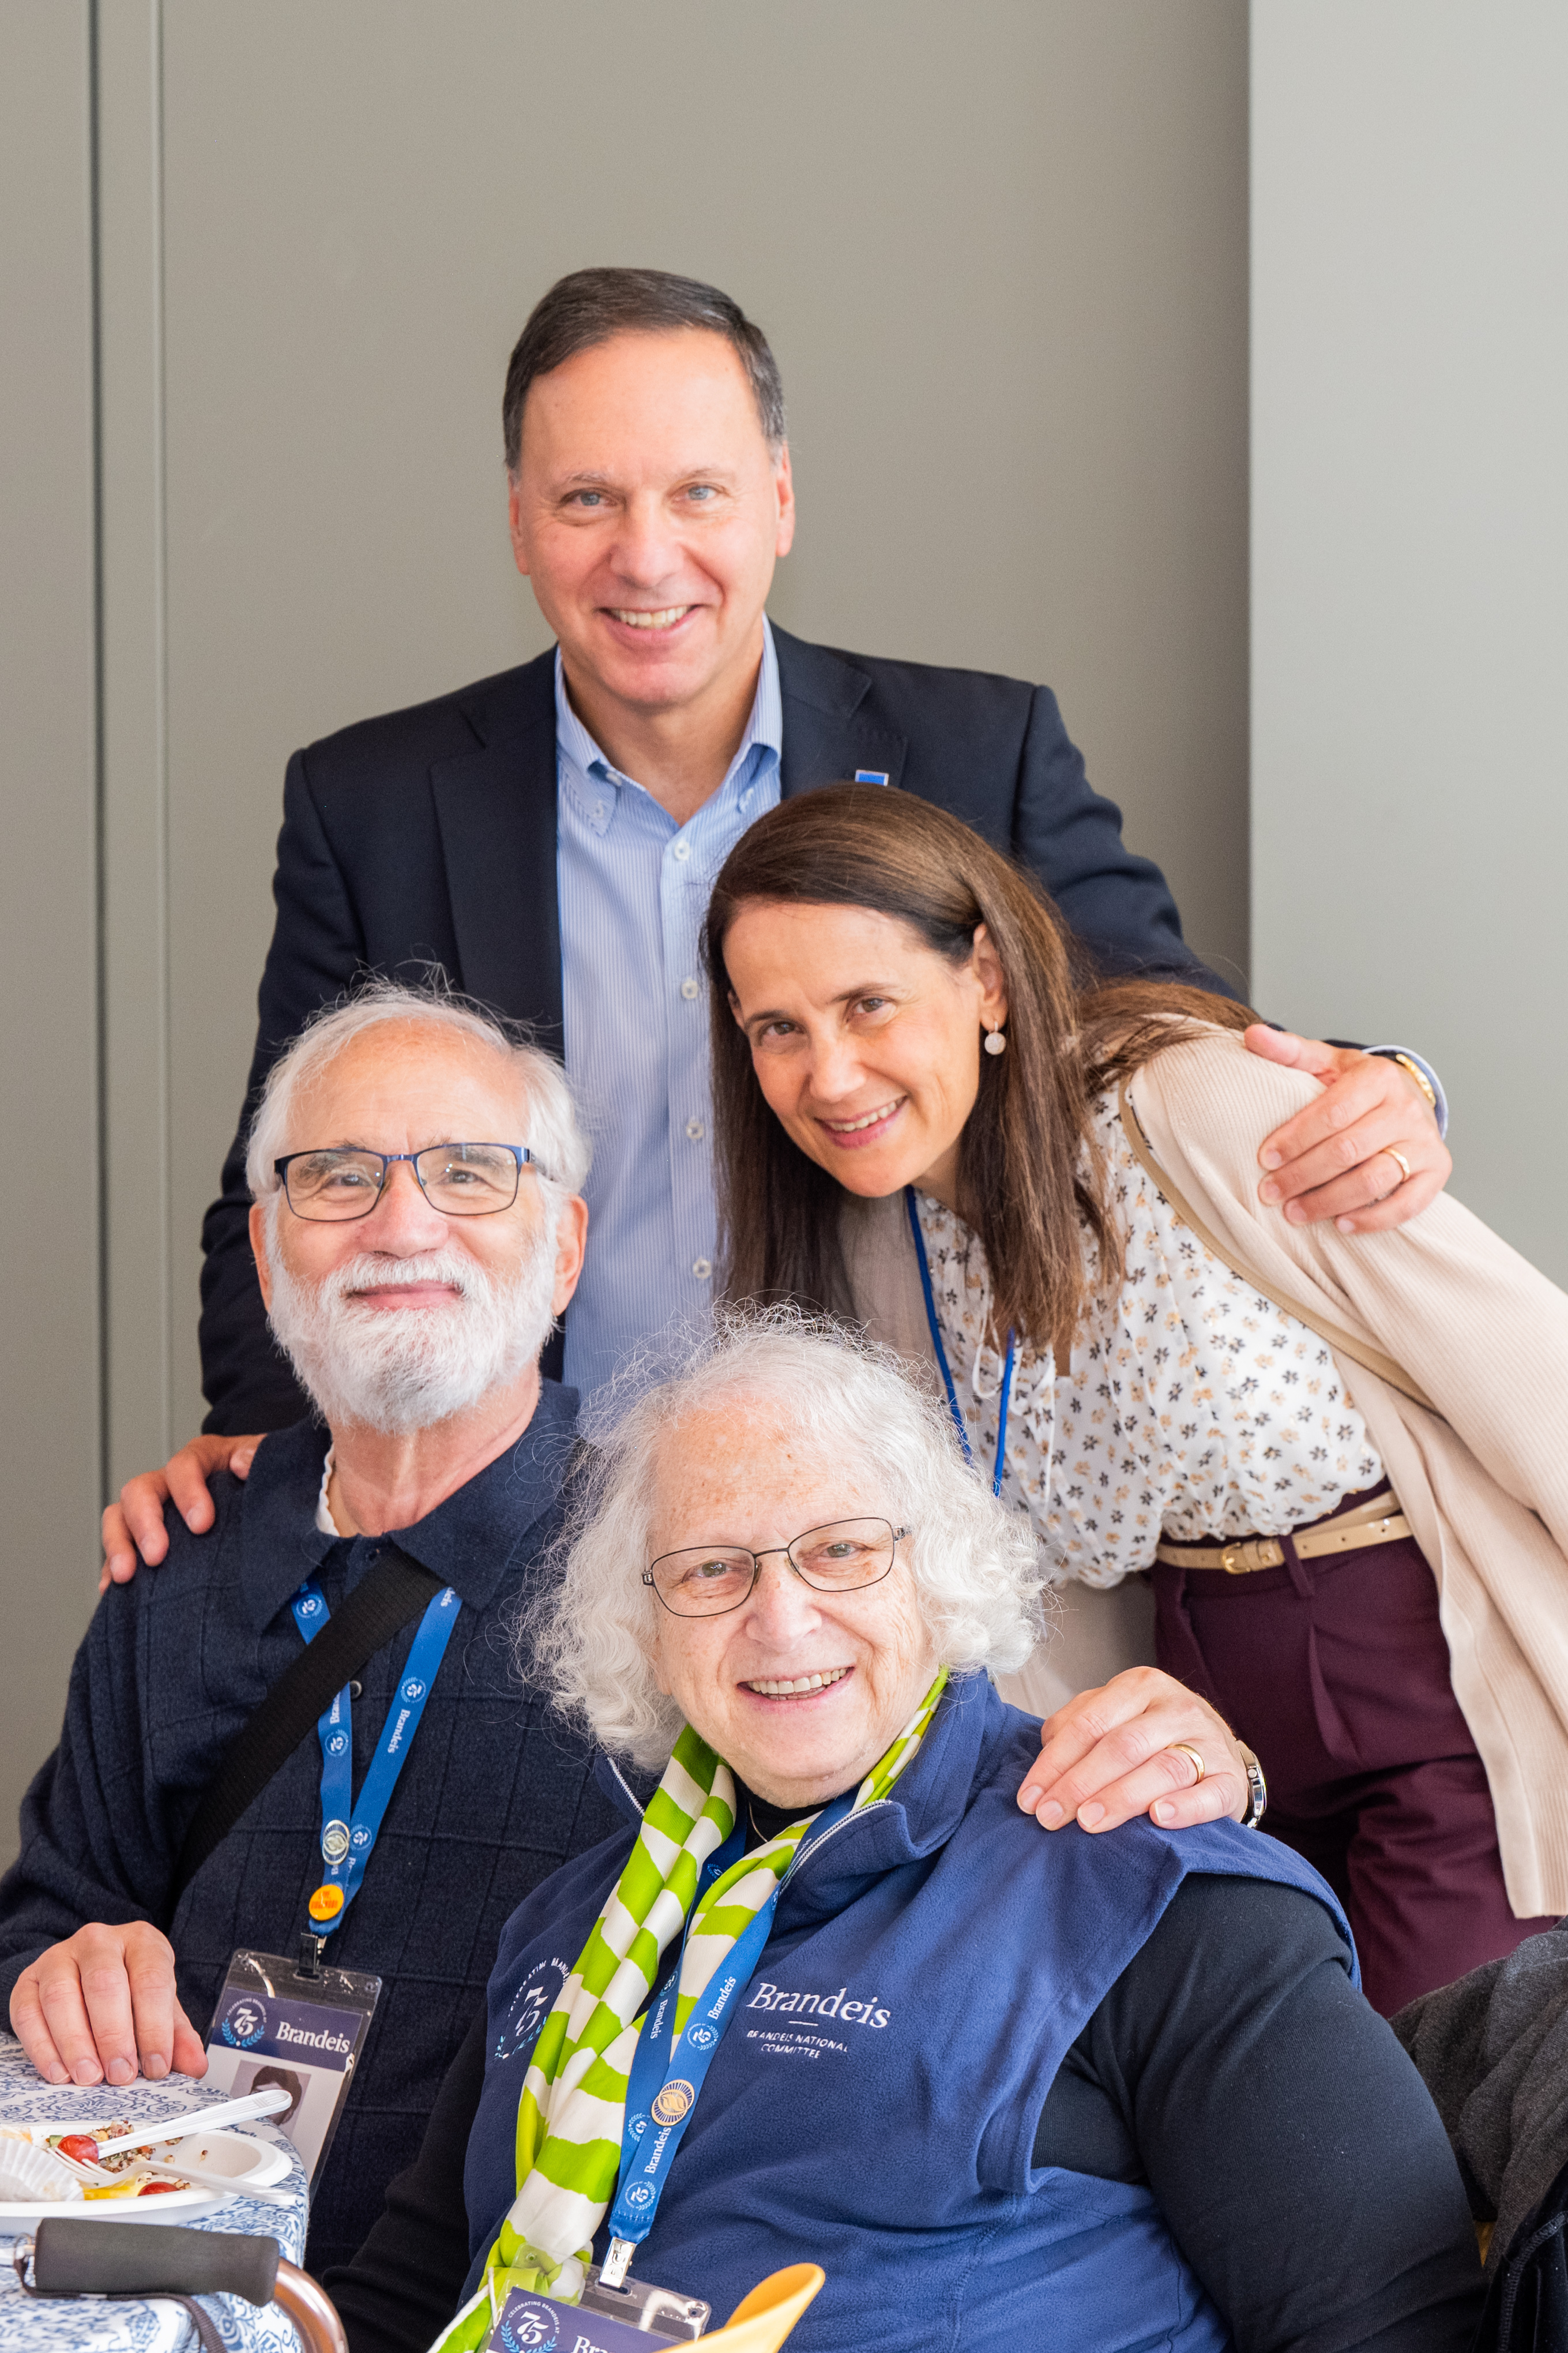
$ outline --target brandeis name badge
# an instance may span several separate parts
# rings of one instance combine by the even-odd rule
[[[533,2291],[515,2289],[508,2295],[498,2324],[487,2342],[487,2353],[647,2353],[647,2348],[669,2348],[680,2339],[596,2313],[584,2306],[564,2304]]]
[[[271,2120],[296,2147],[315,2187],[337,2127],[381,1988],[381,1978],[321,1963],[319,1973],[304,1977],[293,1960],[243,1948],[235,1953],[214,2011],[207,2044],[207,2083],[237,2096],[277,2086],[289,2094],[292,2105]]]
[[[596,2266],[590,2266],[580,2303],[572,2306],[530,2287],[507,2287],[505,2273],[491,2281],[491,2302],[497,2323],[487,2343],[487,2353],[623,2353],[690,2341],[701,2336],[711,2313],[708,2303],[644,2282],[628,2280],[624,2290],[603,2287]]]

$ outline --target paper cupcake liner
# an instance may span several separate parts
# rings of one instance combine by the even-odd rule
[[[49,2150],[6,2138],[0,2141],[0,2202],[22,2202],[35,2200],[50,2201],[82,2199],[81,2180]]]

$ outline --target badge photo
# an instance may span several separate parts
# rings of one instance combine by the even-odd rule
[[[314,2184],[339,2122],[381,1986],[380,1978],[323,1965],[318,1976],[303,1978],[294,1961],[242,1949],[235,1954],[215,2011],[208,2048],[207,2084],[237,2097],[258,2090],[281,2088],[290,2096],[290,2105],[270,2120],[297,2147]]]

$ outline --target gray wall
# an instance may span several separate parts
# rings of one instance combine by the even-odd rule
[[[48,1750],[59,1718],[66,1668],[96,1588],[95,1527],[100,1471],[94,439],[89,8],[65,0],[0,16],[0,731],[4,802],[0,911],[9,1000],[0,1032],[0,1095],[6,1142],[0,1251],[5,1342],[0,1355],[0,1604],[5,1609],[4,1701],[0,1704],[0,1860],[11,1852],[16,1802],[26,1773]]]
[[[1308,1031],[1415,1041],[1439,1064],[1454,1099],[1455,1191],[1560,1282],[1568,1282],[1561,1174],[1568,1144],[1563,895],[1568,863],[1568,14],[1558,0],[1264,0],[1253,23],[1253,976],[1258,1002]]]
[[[864,650],[1002,669],[1053,682],[1097,784],[1125,805],[1130,839],[1164,864],[1198,947],[1240,973],[1246,965],[1246,8],[1233,0],[794,0],[782,11],[722,0],[522,5],[517,0],[112,1],[98,16],[103,902],[105,1058],[104,1470],[115,1482],[196,1425],[196,1234],[240,1097],[270,915],[268,890],[286,755],[316,733],[507,665],[546,641],[506,543],[497,415],[506,353],[530,304],[557,273],[592,260],[640,260],[719,280],[767,325],[784,368],[803,521],[773,606],[787,627]],[[0,21],[0,84],[21,100],[12,58],[47,46],[48,108],[22,105],[30,146],[5,164],[48,232],[37,300],[76,320],[76,376],[28,385],[53,463],[24,477],[30,525],[58,567],[76,549],[76,601],[37,662],[40,707],[81,734],[78,833],[47,856],[79,924],[83,1023],[6,1097],[13,1131],[61,1107],[93,1133],[90,545],[86,14],[16,1]],[[99,1358],[91,1245],[69,1269],[37,1251],[37,1302],[14,1327],[35,1393],[26,1442],[7,1450],[4,1525],[47,1538],[16,1556],[28,1593],[55,1606],[54,1673],[0,1756],[0,1820],[54,1710],[89,1584]],[[49,922],[26,817],[36,779],[8,743],[9,836],[31,937]]]

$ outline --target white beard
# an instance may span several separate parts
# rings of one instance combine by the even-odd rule
[[[552,1217],[528,1260],[510,1281],[499,1281],[468,1257],[441,1251],[402,1260],[367,1252],[336,1270],[313,1287],[289,1276],[275,1246],[269,1253],[272,1279],[271,1329],[328,1425],[354,1424],[391,1436],[405,1436],[444,1422],[511,1384],[541,1353],[552,1324],[555,1221]],[[428,1307],[370,1308],[348,1295],[356,1291],[417,1282],[450,1284],[461,1298]]]

